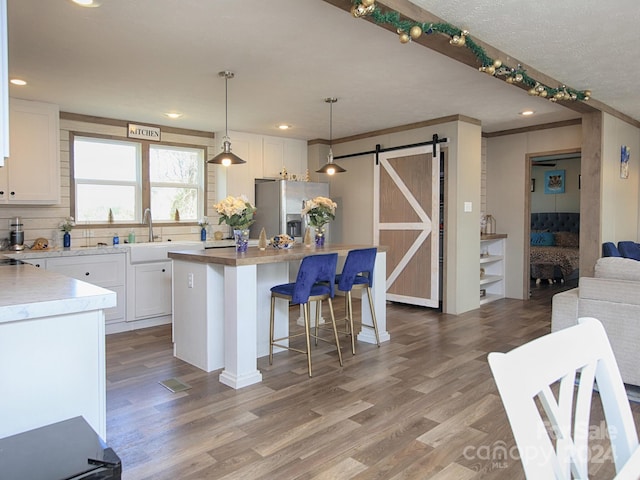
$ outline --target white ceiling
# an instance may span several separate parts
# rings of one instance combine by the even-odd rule
[[[305,139],[329,138],[329,107],[323,99],[330,96],[339,98],[333,109],[333,139],[459,113],[482,121],[484,132],[489,132],[580,117],[576,112],[539,98],[414,43],[401,45],[395,34],[320,0],[103,0],[100,8],[81,8],[67,0],[8,0],[10,77],[22,77],[30,83],[25,87],[10,86],[10,96],[57,103],[62,111],[132,121],[209,131],[225,130],[224,83],[217,72],[230,69],[237,76],[229,82],[229,129]],[[482,0],[411,0],[450,23],[469,30],[470,34],[576,89],[591,89],[594,98],[640,121],[640,103],[635,89],[640,67],[639,37],[640,11],[635,0],[612,0],[601,2],[538,0],[534,2]],[[183,112],[183,117],[173,122],[162,115],[169,111]],[[294,125],[286,134],[278,131],[275,125],[282,122]],[[525,119],[517,113],[532,108],[537,115]]]

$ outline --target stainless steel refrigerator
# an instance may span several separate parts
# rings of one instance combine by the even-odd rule
[[[255,216],[255,222],[251,227],[251,238],[257,238],[264,226],[268,238],[286,232],[300,242],[303,238],[307,226],[306,219],[301,217],[304,202],[318,196],[329,197],[329,183],[293,181],[268,179],[255,179],[255,205],[257,209]],[[325,226],[326,238],[330,242],[330,223]]]

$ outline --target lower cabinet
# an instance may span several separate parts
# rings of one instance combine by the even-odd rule
[[[117,294],[117,306],[105,310],[106,325],[124,321],[125,315],[125,287],[126,267],[125,256],[124,252],[120,254],[86,255],[67,257],[55,257],[47,258],[46,261],[39,259],[34,259],[28,263],[43,266],[46,270],[54,272],[112,290]]]
[[[172,261],[166,261],[133,265],[129,266],[129,280],[131,288],[129,290],[127,312],[127,321],[133,321],[172,314]]]

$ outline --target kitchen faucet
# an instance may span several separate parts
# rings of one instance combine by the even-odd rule
[[[148,220],[149,231],[148,238],[149,243],[154,241],[154,239],[152,221],[152,217],[150,208],[146,208],[143,215],[143,222],[142,220],[143,225],[147,223]]]

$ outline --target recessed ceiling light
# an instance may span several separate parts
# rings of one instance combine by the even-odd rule
[[[183,114],[182,113],[172,112],[168,112],[168,113],[163,114],[169,118],[173,119],[177,119],[181,117],[182,117]]]
[[[520,115],[525,116],[530,116],[534,114],[535,112],[532,110],[527,110],[520,112]]]
[[[70,0],[74,3],[80,6],[85,7],[96,7],[100,6],[100,3],[95,0]]]
[[[10,83],[14,85],[23,86],[27,85],[27,82],[24,80],[18,78],[14,78],[10,80]]]
[[[287,124],[278,124],[277,127],[278,129],[283,130],[287,130],[291,128],[292,128],[292,126]]]

